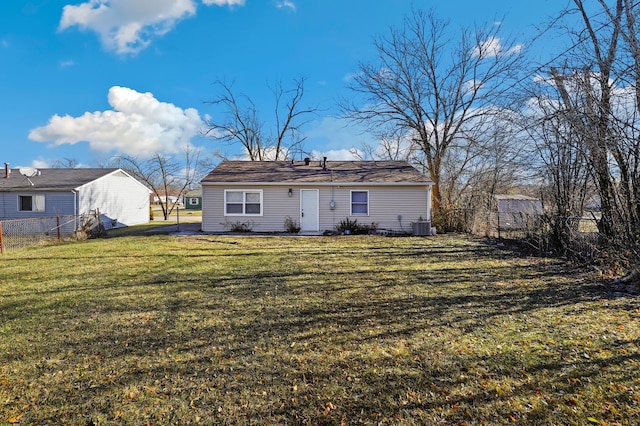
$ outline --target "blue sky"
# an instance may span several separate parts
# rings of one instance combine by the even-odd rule
[[[426,1],[412,0],[174,0],[25,0],[3,2],[0,13],[0,163],[9,162],[12,167],[27,166],[46,167],[63,158],[76,159],[82,166],[95,166],[118,154],[141,156],[154,152],[175,153],[184,142],[210,150],[219,149],[231,156],[241,154],[240,149],[198,136],[204,119],[215,112],[206,102],[216,96],[215,79],[235,80],[234,89],[253,98],[265,122],[272,116],[273,96],[267,85],[279,79],[284,83],[303,75],[306,79],[304,104],[321,106],[322,110],[304,129],[308,136],[306,148],[331,159],[348,158],[348,149],[359,145],[369,137],[349,128],[339,117],[335,99],[348,94],[345,84],[360,63],[375,60],[372,38],[399,24],[412,7],[434,10],[440,17],[449,19],[454,27],[502,21],[503,29],[526,45],[536,30],[567,3],[555,0],[494,0],[488,3],[475,0]],[[542,60],[562,50],[549,43],[540,51]]]

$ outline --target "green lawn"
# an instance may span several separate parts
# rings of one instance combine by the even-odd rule
[[[0,257],[0,424],[324,424],[452,424],[601,425],[640,424],[640,313],[637,299],[608,297],[599,277],[552,259],[521,257],[463,236],[440,235],[432,238],[346,237],[125,236],[13,251]]]

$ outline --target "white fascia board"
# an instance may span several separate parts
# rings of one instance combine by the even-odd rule
[[[78,191],[82,188],[88,185],[96,182],[100,180],[113,175],[117,173],[122,173],[132,180],[145,189],[150,193],[153,192],[149,188],[137,179],[129,174],[125,170],[118,168],[95,179],[77,187],[73,189]]]

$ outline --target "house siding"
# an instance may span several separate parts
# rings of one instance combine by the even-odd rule
[[[201,210],[202,206],[202,197],[194,197],[184,196],[185,200],[184,205],[186,210]],[[193,198],[196,202],[197,203],[192,203],[191,201]]]
[[[334,230],[336,225],[344,219],[356,220],[362,224],[369,225],[373,222],[377,224],[378,228],[401,232],[411,232],[411,222],[416,221],[420,218],[429,219],[428,207],[429,185],[406,186],[401,184],[393,185],[355,185],[343,184],[331,186],[297,185],[259,185],[203,184],[202,231],[207,232],[220,232],[229,231],[230,225],[237,222],[249,224],[254,232],[281,232],[285,231],[284,220],[288,216],[300,224],[300,189],[317,189],[319,193],[319,232]],[[245,190],[250,189],[263,191],[263,216],[224,216],[224,189]],[[369,215],[351,215],[350,195],[352,190],[365,190],[369,192]],[[329,208],[332,198],[335,202],[335,209]],[[288,196],[288,188],[292,188],[292,197]],[[397,220],[400,214],[402,221]]]
[[[92,210],[99,210],[104,225],[107,229],[116,226],[130,226],[149,222],[149,190],[142,185],[122,172],[116,172],[82,186],[79,191],[79,210],[82,214]]]
[[[63,192],[43,192],[27,190],[28,191],[4,192],[0,193],[0,218],[7,220],[46,217],[61,215],[74,215],[74,195],[71,191]],[[44,212],[24,211],[18,211],[18,198],[22,195],[38,195],[41,194],[45,196],[45,208]]]

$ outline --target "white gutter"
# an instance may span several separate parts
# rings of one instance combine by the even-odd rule
[[[74,218],[74,232],[78,232],[78,217],[77,213],[78,209],[78,198],[77,196],[78,192],[74,189],[72,189],[71,192],[73,194],[74,200],[73,204],[74,206],[73,210],[74,210],[73,214]]]

